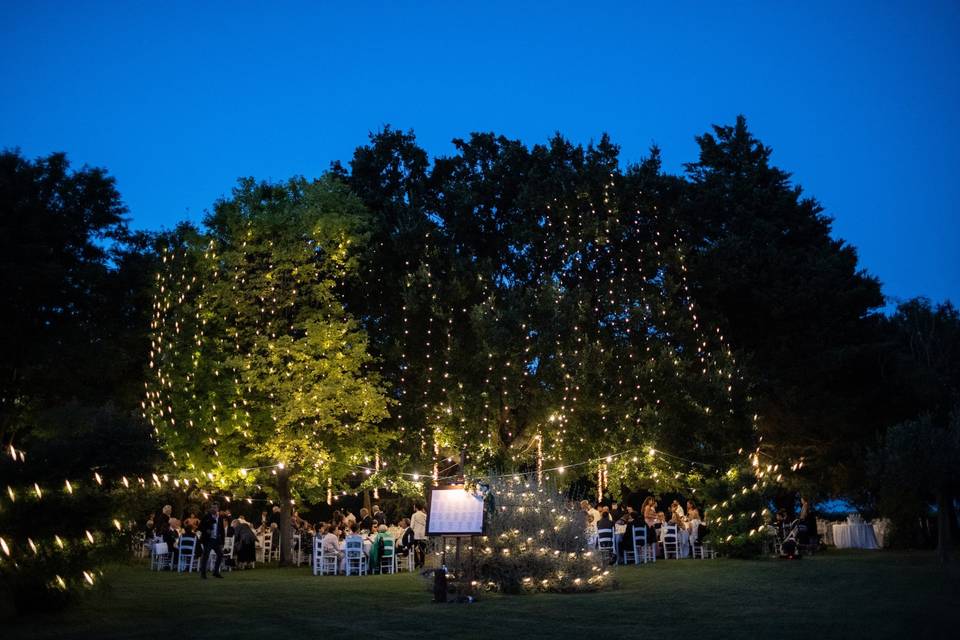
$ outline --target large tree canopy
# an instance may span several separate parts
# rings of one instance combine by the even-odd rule
[[[337,183],[326,180],[310,183],[298,178],[280,186],[243,180],[229,200],[220,201],[205,222],[207,233],[182,232],[179,244],[164,253],[165,269],[157,275],[150,368],[152,373],[146,396],[146,412],[180,477],[204,486],[223,489],[260,483],[276,475],[276,493],[288,521],[291,496],[319,499],[385,446],[391,438],[380,428],[387,402],[368,351],[366,333],[339,303],[337,287],[357,270],[356,248],[362,243],[362,206]],[[282,526],[285,558],[289,541]]]
[[[879,374],[879,308],[883,303],[879,282],[860,268],[855,248],[832,236],[831,220],[817,201],[803,195],[801,188],[791,182],[790,174],[771,164],[771,150],[750,133],[742,116],[731,126],[719,126],[699,138],[700,160],[686,165],[688,179],[678,206],[678,217],[691,243],[690,276],[694,295],[710,321],[724,328],[747,366],[751,392],[762,417],[761,433],[778,448],[797,457],[806,457],[822,475],[821,483],[830,485],[829,473],[843,485],[845,472],[858,455],[852,446],[870,436],[884,418],[881,410],[884,390]]]
[[[359,317],[373,319],[369,326],[398,400],[391,417],[396,430],[415,436],[404,440],[407,455],[419,460],[419,470],[439,467],[466,446],[474,470],[532,468],[538,448],[551,467],[639,448],[662,447],[716,463],[754,440],[734,357],[721,328],[704,324],[689,291],[684,240],[676,221],[661,213],[659,198],[674,191],[672,181],[660,175],[658,154],[624,174],[618,164],[618,148],[606,138],[587,148],[573,146],[559,136],[534,148],[487,133],[455,141],[457,153],[427,166],[412,134],[387,129],[356,152],[349,173],[339,167],[335,172],[362,198],[373,216],[371,243],[365,257],[367,281],[347,299]],[[617,480],[677,479],[645,457],[618,457],[604,470]]]
[[[148,318],[148,279],[154,264],[147,237],[127,230],[126,211],[113,180],[103,169],[85,168],[73,171],[63,153],[29,161],[15,151],[0,152],[0,309],[0,442],[30,449],[34,453],[27,462],[34,476],[55,472],[61,478],[99,465],[115,471],[131,461],[149,459],[149,445],[135,415],[146,350],[146,322]],[[74,438],[64,424],[85,424],[87,448],[71,448],[67,441]],[[97,447],[127,439],[130,455],[115,459]],[[129,435],[115,440],[117,428]],[[96,425],[105,426],[104,435],[97,435]]]

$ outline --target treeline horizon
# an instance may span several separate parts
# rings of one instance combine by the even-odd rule
[[[384,428],[431,433],[394,451],[398,459],[416,459],[436,437],[450,453],[469,442],[476,462],[495,469],[530,463],[515,457],[537,435],[550,439],[545,456],[561,462],[579,449],[587,459],[624,443],[656,442],[666,450],[718,467],[730,464],[737,449],[760,437],[782,460],[805,460],[805,471],[791,481],[793,489],[820,496],[843,496],[882,511],[885,434],[889,428],[926,417],[933,429],[949,432],[958,403],[958,314],[951,303],[915,298],[888,309],[879,280],[860,266],[855,248],[832,235],[831,217],[771,162],[771,150],[753,136],[742,118],[697,137],[700,153],[678,176],[663,172],[657,147],[638,163],[620,167],[619,148],[606,136],[584,148],[557,136],[534,146],[486,132],[455,140],[455,154],[430,159],[412,133],[385,127],[360,146],[346,165],[335,161],[321,179],[268,182],[242,177],[230,196],[215,201],[200,226],[184,222],[169,230],[131,232],[115,181],[103,168],[72,169],[63,153],[28,161],[16,149],[0,155],[2,288],[4,361],[0,366],[0,442],[36,450],[23,473],[38,476],[105,469],[136,473],[164,464],[141,414],[150,345],[151,299],[164,248],[185,246],[192,234],[229,242],[232,226],[299,210],[311,188],[337,192],[341,208],[357,218],[356,267],[336,287],[345,311],[360,323],[394,406]],[[612,495],[621,487],[680,488],[643,466],[614,471]],[[955,484],[917,487],[909,508],[917,515],[934,494],[955,495]],[[564,426],[547,432],[552,415]],[[448,356],[441,373],[431,367]]]

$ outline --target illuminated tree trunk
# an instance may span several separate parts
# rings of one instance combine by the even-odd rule
[[[279,469],[277,476],[277,487],[281,510],[280,527],[280,566],[289,566],[293,564],[292,559],[292,547],[291,524],[292,509],[289,471],[286,469]]]

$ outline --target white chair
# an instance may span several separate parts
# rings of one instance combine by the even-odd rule
[[[273,537],[272,532],[268,532],[268,536],[271,540],[271,545],[270,552],[268,556],[270,560],[274,560],[279,562],[280,557],[281,545],[279,533],[276,537],[275,542]]]
[[[366,575],[368,570],[368,561],[366,556],[363,552],[363,540],[360,536],[350,535],[345,540],[345,575],[349,576],[353,574],[360,575]]]
[[[140,540],[140,547],[136,550],[138,558],[150,558],[152,555],[152,550],[154,545],[162,541],[161,537],[150,535],[151,536],[143,535]]]
[[[185,571],[192,572],[195,568],[199,568],[200,557],[197,553],[198,549],[197,538],[194,536],[181,536],[178,548],[177,573]]]
[[[633,539],[633,550],[625,550],[623,554],[625,563],[633,562],[635,564],[645,563],[649,561],[649,546],[647,541],[646,526],[642,524],[638,525],[633,526],[632,540]]]
[[[679,535],[676,523],[668,523],[665,527],[665,531],[662,538],[662,542],[664,553],[664,558],[669,560],[672,556],[675,560],[680,558],[679,545]]]
[[[406,549],[405,554],[397,555],[396,567],[398,572],[405,570],[411,573],[415,571],[415,553],[413,548]]]
[[[311,561],[312,571],[313,575],[337,575],[339,571],[339,558],[337,553],[324,553],[322,545],[322,535],[314,535],[314,541]]]
[[[145,557],[149,553],[148,540],[144,532],[139,533],[134,533],[131,538],[131,546],[130,550],[139,558]]]
[[[173,559],[166,542],[157,542],[151,546],[150,566],[151,570],[159,571],[164,568],[169,568]]]
[[[271,532],[269,531],[259,534],[259,539],[260,545],[258,551],[258,561],[265,563],[269,562],[272,558],[273,554],[273,537]]]
[[[383,537],[383,551],[380,560],[380,573],[396,573],[397,569],[397,559],[395,551],[395,540],[391,537]]]
[[[692,557],[702,559],[711,558],[716,558],[717,556],[716,552],[708,542],[702,542],[698,540],[693,546]]]
[[[604,562],[608,561],[612,556],[616,562],[616,551],[613,530],[611,529],[599,529],[597,535],[597,548],[600,552],[601,556],[605,556]]]
[[[702,541],[700,537],[701,531],[700,532],[701,524],[697,520],[695,530],[691,532],[691,555],[694,559],[699,558],[699,559],[716,558],[716,552],[709,543]]]
[[[223,556],[222,569],[229,571],[232,569],[234,550],[234,536],[228,536],[224,539],[223,550]],[[211,554],[211,560],[215,565],[215,554]],[[211,569],[210,563],[208,561],[208,569]]]

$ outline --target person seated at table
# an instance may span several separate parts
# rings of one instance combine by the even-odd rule
[[[168,526],[167,530],[162,539],[168,544],[168,548],[173,555],[173,563],[175,567],[178,562],[179,554],[179,543],[182,533],[181,526],[181,522],[178,518],[171,517],[168,521]]]
[[[634,531],[635,521],[633,515],[629,512],[624,512],[620,520],[625,526],[619,546],[619,554],[622,561],[625,557],[625,553],[632,553],[634,550]]]
[[[585,533],[587,539],[590,544],[595,544],[598,531],[597,524],[589,512],[585,512],[584,516],[586,524]]]
[[[679,517],[679,521],[683,522],[684,516],[684,511],[678,500],[673,500],[670,507],[671,513],[671,520],[676,513]]]
[[[335,528],[331,525],[325,525],[322,530],[321,547],[321,553],[325,556],[330,556],[338,558],[338,562],[344,556],[340,548],[340,540],[335,532]]]
[[[819,543],[817,531],[816,518],[810,503],[805,496],[801,496],[801,509],[799,517],[801,525],[798,532],[798,540],[800,544],[806,547],[816,547]]]
[[[653,540],[653,538],[658,520],[656,509],[656,499],[652,496],[648,496],[644,501],[642,508],[642,515],[644,522],[648,529],[647,535],[649,540]]]
[[[776,529],[778,537],[782,540],[788,531],[787,524],[787,514],[785,509],[781,509],[777,512],[774,526]]]
[[[401,532],[398,541],[397,554],[405,556],[413,551],[415,544],[415,535],[408,518],[401,518],[399,525]]]
[[[386,525],[379,525],[377,533],[373,536],[369,553],[370,569],[371,573],[381,573],[381,562],[385,549],[385,542],[394,540],[388,532]]]
[[[229,509],[221,509],[220,512],[222,526],[225,539],[233,536],[234,532],[231,525],[234,519],[232,515],[232,511]]]
[[[680,528],[686,528],[686,521],[682,514],[682,510],[673,510],[671,516],[668,521],[672,524],[676,524]]]
[[[242,517],[231,521],[231,527],[234,532],[233,539],[234,537],[233,557],[236,568],[242,569],[246,568],[254,563],[256,559],[256,535],[249,523],[244,520]]]
[[[195,512],[190,512],[189,516],[184,519],[183,523],[184,533],[195,533],[199,526],[200,521]]]
[[[580,504],[582,510],[587,513],[590,517],[590,521],[595,525],[599,521],[600,517],[600,513],[588,500],[583,499]]]
[[[612,530],[614,527],[614,521],[611,519],[609,511],[607,507],[603,507],[600,512],[601,514],[599,519],[596,525],[598,531],[603,530]]]
[[[611,519],[615,522],[619,521],[621,519],[625,512],[618,502],[615,501],[611,503],[609,510]]]
[[[358,523],[351,523],[346,531],[346,534],[343,539],[344,549],[346,551],[346,545],[355,540],[360,540],[362,553],[365,557],[369,558],[370,540],[361,535]],[[346,553],[343,553],[341,563],[341,570],[346,571]],[[368,563],[368,571],[370,566]]]
[[[693,501],[689,500],[687,502],[687,517],[689,521],[697,520],[701,520],[699,510]]]

